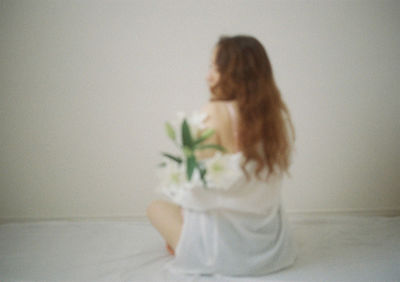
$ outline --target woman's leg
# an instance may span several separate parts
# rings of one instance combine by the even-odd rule
[[[167,244],[171,246],[173,250],[175,250],[179,240],[183,223],[183,220],[181,212],[181,207],[173,203],[163,200],[156,200],[151,202],[147,208],[147,216],[153,225],[160,233],[164,238],[166,240]]]

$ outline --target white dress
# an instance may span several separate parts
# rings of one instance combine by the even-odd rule
[[[245,175],[242,173],[237,175],[235,180],[229,189],[223,190],[201,189],[182,190],[181,193],[168,197],[174,202],[182,207],[183,223],[182,230],[173,260],[168,262],[164,267],[173,274],[186,274],[236,276],[259,276],[274,272],[293,265],[296,259],[296,248],[281,200],[282,176],[272,176],[269,182],[261,181],[252,176],[251,180],[247,183]],[[231,154],[232,162],[240,162],[243,157],[242,153]],[[250,173],[256,168],[256,162],[250,162],[247,166]],[[233,110],[230,117],[234,119]]]

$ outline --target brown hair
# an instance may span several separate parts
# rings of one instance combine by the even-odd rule
[[[288,171],[290,164],[291,142],[285,118],[291,128],[291,135],[294,142],[295,134],[289,111],[282,99],[280,92],[274,80],[271,64],[264,48],[258,40],[250,36],[240,35],[236,36],[221,36],[216,45],[215,63],[220,76],[218,83],[211,88],[212,96],[209,101],[236,100],[238,104],[239,113],[239,147],[246,160],[240,165],[249,180],[249,175],[245,168],[246,164],[252,159],[257,161],[256,175],[259,180],[259,174],[266,164],[268,168],[267,180],[272,173],[285,172],[290,175]],[[263,144],[264,156],[260,156],[256,144]]]

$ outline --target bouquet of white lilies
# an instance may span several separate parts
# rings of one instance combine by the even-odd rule
[[[161,180],[159,188],[168,195],[173,196],[183,189],[203,188],[206,189],[227,189],[230,183],[234,178],[238,171],[237,161],[232,161],[233,154],[224,154],[225,148],[217,144],[203,144],[205,140],[212,136],[215,133],[213,129],[206,129],[203,122],[207,115],[206,113],[201,113],[194,111],[191,115],[187,116],[184,112],[178,112],[177,119],[172,123],[166,122],[165,127],[168,137],[172,140],[179,150],[179,154],[172,154],[161,152],[165,159],[159,166],[158,175]],[[218,150],[212,157],[202,160],[197,159],[195,155],[196,150],[214,149]],[[179,142],[176,133],[175,128],[180,126],[181,142]]]

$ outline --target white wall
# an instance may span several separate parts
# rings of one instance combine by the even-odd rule
[[[400,211],[400,127],[399,118],[400,64],[400,6],[398,1],[118,1],[0,1],[0,213],[0,219],[144,216],[147,203],[156,197],[153,191],[157,181],[153,171],[161,158],[159,151],[173,149],[164,132],[163,123],[179,110],[190,111],[198,108],[208,100],[209,94],[205,79],[212,48],[220,35],[248,34],[257,37],[264,45],[270,57],[278,85],[292,114],[297,133],[297,150],[292,168],[292,178],[285,181],[284,200],[288,212],[333,211]]]

